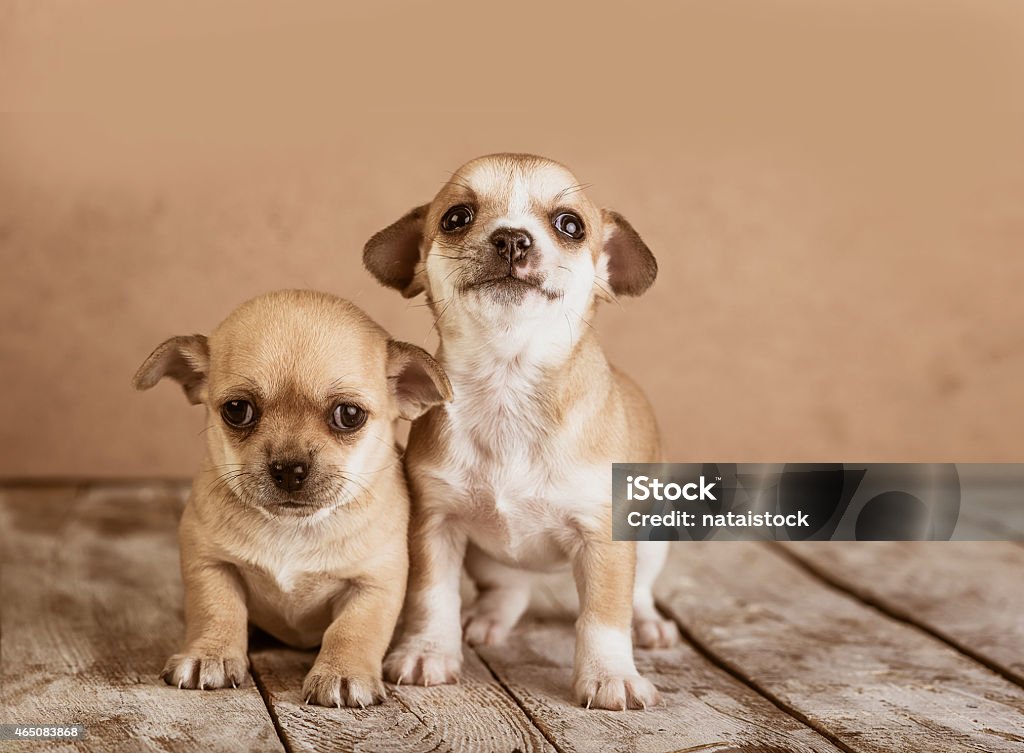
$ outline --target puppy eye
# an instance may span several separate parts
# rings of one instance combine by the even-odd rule
[[[449,233],[458,231],[467,227],[473,222],[474,216],[472,209],[468,206],[464,205],[458,205],[449,209],[442,218],[441,225],[442,230]]]
[[[250,426],[255,422],[256,416],[255,410],[253,406],[249,401],[241,400],[232,400],[223,404],[221,408],[221,414],[226,423],[237,428],[242,428]]]
[[[554,218],[553,223],[554,227],[561,233],[574,240],[581,240],[584,236],[584,228],[582,220],[576,214],[569,212],[564,212],[559,214]]]
[[[367,418],[367,412],[355,404],[339,404],[334,410],[332,417],[332,422],[335,428],[342,431],[353,431],[361,427],[365,422]]]

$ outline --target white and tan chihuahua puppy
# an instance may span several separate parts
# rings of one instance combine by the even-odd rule
[[[502,642],[529,604],[529,572],[571,567],[580,599],[573,686],[579,703],[603,709],[643,708],[658,702],[658,692],[634,667],[631,629],[641,647],[665,647],[678,641],[677,628],[657,613],[650,590],[667,552],[663,542],[638,546],[611,540],[611,463],[659,461],[659,438],[652,410],[638,387],[606,360],[590,322],[598,301],[642,294],[655,280],[658,265],[648,248],[623,216],[594,207],[571,172],[559,163],[529,155],[501,154],[475,159],[459,169],[430,203],[416,208],[367,242],[363,262],[379,281],[409,297],[425,292],[441,338],[437,358],[451,378],[455,401],[429,411],[413,424],[405,461],[412,497],[410,580],[400,636],[384,664],[388,679],[429,685],[454,681],[460,671],[462,630],[470,644]],[[463,561],[479,589],[479,598],[460,623],[460,574]]]
[[[302,688],[306,702],[334,706],[367,706],[385,698],[380,666],[402,606],[407,575],[408,493],[394,436],[396,418],[412,419],[451,396],[448,380],[436,362],[420,348],[396,341],[352,304],[330,295],[305,291],[283,291],[258,297],[240,306],[209,336],[174,337],[159,345],[133,378],[136,389],[152,388],[164,375],[180,382],[190,402],[207,407],[206,456],[183,514],[179,534],[185,597],[186,636],[183,651],[170,657],[161,676],[181,688],[211,689],[239,685],[247,673],[248,622],[295,647],[323,646]]]

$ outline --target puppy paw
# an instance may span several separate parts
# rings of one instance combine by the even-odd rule
[[[188,652],[173,655],[168,660],[160,676],[168,684],[180,688],[209,690],[218,688],[239,687],[244,682],[248,668],[248,658],[244,655],[226,655],[211,653]]]
[[[573,682],[575,696],[578,703],[589,709],[623,710],[628,709],[647,709],[660,703],[660,696],[653,684],[638,674],[614,674],[608,673],[577,677]]]
[[[435,643],[428,641],[414,640],[404,641],[389,653],[384,663],[384,675],[391,682],[398,684],[402,683],[427,686],[449,684],[457,682],[461,669],[462,660],[461,649],[456,653],[441,648]]]
[[[372,675],[364,675],[348,674],[314,666],[306,677],[303,686],[302,695],[306,703],[339,708],[344,706],[364,708],[382,703],[386,697],[386,691],[380,678]]]
[[[487,613],[475,613],[471,611],[465,617],[463,627],[465,641],[471,645],[478,646],[487,646],[500,645],[506,641],[513,626],[498,616]]]
[[[633,624],[635,645],[640,648],[651,649],[670,648],[680,643],[680,636],[678,628],[675,623],[660,617],[649,619],[636,619]]]

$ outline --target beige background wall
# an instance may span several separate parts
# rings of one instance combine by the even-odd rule
[[[190,475],[199,458],[202,416],[168,383],[145,395],[132,392],[128,378],[154,345],[171,334],[206,331],[243,299],[272,288],[309,285],[349,296],[402,339],[431,345],[429,313],[376,286],[359,264],[363,240],[413,205],[425,201],[463,160],[495,150],[535,151],[570,164],[599,201],[629,216],[660,259],[662,276],[647,297],[602,309],[596,324],[610,354],[646,387],[660,415],[670,458],[717,460],[1024,460],[1024,4],[1008,2],[633,2],[599,13],[594,4],[370,3],[231,3],[117,1],[82,3],[5,1],[0,12],[0,258],[0,475],[9,476]]]

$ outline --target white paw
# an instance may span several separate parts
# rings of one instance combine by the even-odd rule
[[[637,674],[601,674],[578,676],[573,683],[575,697],[579,704],[589,709],[623,710],[628,709],[647,709],[658,704],[660,700],[660,695],[652,683]]]
[[[213,689],[240,686],[244,681],[248,668],[248,658],[244,655],[224,655],[217,653],[186,652],[174,655],[169,658],[160,676],[170,685],[180,688],[209,690]]]
[[[678,628],[674,622],[658,617],[650,619],[636,619],[633,624],[635,645],[640,648],[649,649],[670,648],[680,643],[680,636]]]
[[[404,640],[389,653],[384,662],[384,674],[388,681],[398,684],[404,683],[427,686],[449,684],[457,682],[461,669],[462,661],[461,646],[456,652],[443,648],[436,642],[416,639]]]
[[[306,703],[339,708],[343,706],[363,708],[381,703],[386,697],[386,691],[380,678],[372,675],[358,675],[335,671],[326,668],[322,669],[314,665],[303,683],[302,695]]]
[[[476,613],[472,611],[465,616],[463,627],[465,641],[471,645],[478,646],[490,646],[502,644],[507,640],[513,626],[499,616],[488,612]]]

